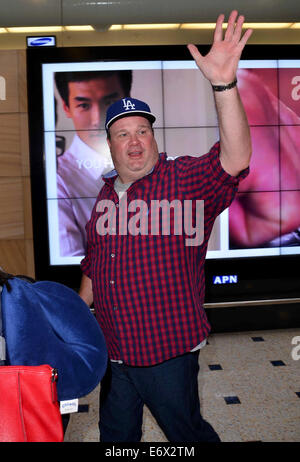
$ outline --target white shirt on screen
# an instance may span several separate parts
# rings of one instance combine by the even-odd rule
[[[85,226],[90,217],[91,212],[98,194],[103,184],[102,175],[113,168],[113,164],[111,159],[103,156],[89,147],[80,139],[78,135],[75,135],[71,145],[62,155],[57,158],[57,192],[58,202],[59,226],[60,256],[84,256],[86,243]]]

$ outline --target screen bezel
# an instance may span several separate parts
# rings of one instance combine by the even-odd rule
[[[29,118],[29,129],[33,230],[35,267],[36,279],[41,280],[55,280],[76,289],[80,286],[81,272],[79,265],[66,265],[54,266],[50,265],[48,242],[48,223],[46,201],[46,183],[43,153],[44,138],[43,133],[42,63],[91,61],[166,60],[179,60],[190,59],[190,54],[185,45],[149,45],[145,46],[78,47],[62,48],[27,48],[28,114]],[[282,255],[278,256],[254,257],[231,259],[206,260],[206,301],[213,302],[236,299],[243,300],[274,298],[285,298],[299,296],[298,282],[295,273],[295,264],[299,262],[299,255]],[[300,45],[246,45],[241,59],[297,59],[300,55]],[[214,286],[210,283],[214,274],[234,274],[238,272],[245,284]],[[202,54],[206,54],[210,47],[209,45],[198,45]]]

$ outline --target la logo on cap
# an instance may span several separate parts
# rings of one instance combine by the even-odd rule
[[[123,103],[123,106],[126,111],[129,110],[134,110],[135,108],[135,104],[131,101],[128,99],[122,99]]]
[[[113,103],[107,110],[105,127],[107,131],[112,123],[121,117],[129,115],[135,115],[144,117],[148,119],[152,123],[156,120],[155,116],[151,113],[150,108],[147,103],[134,98],[126,97]]]

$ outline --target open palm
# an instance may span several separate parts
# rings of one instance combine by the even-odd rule
[[[252,33],[252,29],[248,29],[242,37],[242,28],[244,20],[244,16],[238,16],[238,12],[234,10],[231,13],[228,20],[228,25],[223,39],[223,32],[222,27],[224,20],[224,15],[222,14],[218,17],[214,34],[214,38],[212,46],[208,54],[203,57],[195,45],[189,43],[188,48],[198,67],[206,78],[214,85],[225,85],[233,81],[235,78],[239,60],[244,47]]]

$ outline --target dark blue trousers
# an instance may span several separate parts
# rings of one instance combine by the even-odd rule
[[[169,442],[218,442],[220,439],[210,424],[201,417],[198,390],[198,373],[199,369],[198,360],[199,352],[185,354],[151,367],[136,367],[110,362],[107,372],[101,384],[100,401],[100,420],[99,425],[101,442],[139,442],[142,435],[143,406],[145,403],[164,432]]]

